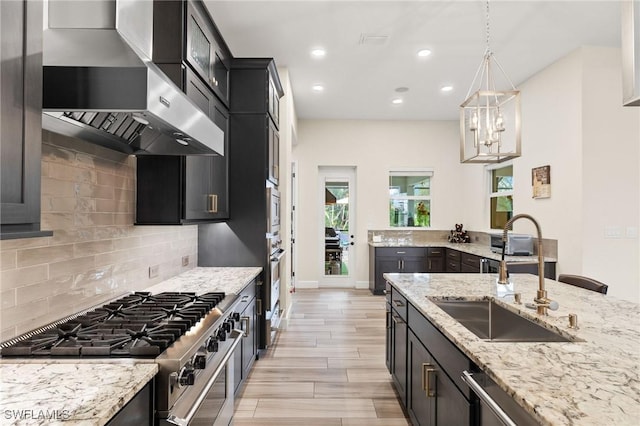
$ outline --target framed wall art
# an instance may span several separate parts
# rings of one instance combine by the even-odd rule
[[[532,189],[533,191],[532,198],[536,199],[539,198],[550,198],[551,194],[550,164],[545,166],[537,167],[532,169]]]

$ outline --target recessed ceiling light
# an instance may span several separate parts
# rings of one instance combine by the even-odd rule
[[[325,56],[326,55],[326,51],[324,49],[320,48],[316,48],[311,51],[311,55],[316,58],[321,58]]]
[[[324,86],[320,84],[316,84],[312,86],[312,90],[315,92],[320,92],[324,91]]]
[[[398,104],[402,104],[403,103],[403,99],[399,98],[396,98],[392,100],[392,103],[398,105]]]
[[[451,92],[453,90],[453,86],[449,85],[445,85],[440,88],[440,90],[443,92]]]
[[[420,57],[427,57],[432,54],[431,50],[427,49],[422,49],[417,52],[417,56]]]

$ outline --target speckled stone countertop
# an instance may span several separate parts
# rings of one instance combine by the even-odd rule
[[[72,426],[105,425],[139,391],[154,377],[158,370],[156,363],[139,364],[95,364],[0,364],[0,423],[4,425],[65,425]]]
[[[538,276],[526,274],[511,274],[513,283],[508,286],[496,284],[496,274],[384,274],[385,278],[472,360],[543,425],[637,425],[640,421],[640,305],[547,279],[545,283],[549,298],[559,303],[559,309],[540,317],[535,311],[514,303],[512,293],[521,292],[523,303],[532,301],[538,287]],[[430,301],[428,297],[436,299],[459,299],[478,300],[494,298],[497,303],[553,330],[578,341],[541,343],[488,342],[480,339]],[[568,317],[570,313],[578,315],[578,330],[569,328]]]
[[[492,252],[486,245],[471,243],[451,243],[447,241],[435,241],[428,243],[417,243],[398,241],[386,241],[382,242],[369,242],[369,245],[373,247],[440,247],[449,248],[490,259],[501,260],[501,254]],[[508,262],[528,262],[537,263],[537,255],[531,256],[505,256],[505,260]],[[545,262],[557,262],[557,258],[553,257],[545,256]]]
[[[0,364],[0,425],[63,425],[73,426],[104,425],[157,373],[158,367],[152,359],[102,359],[96,358],[79,360],[67,359],[2,358]],[[154,293],[169,291],[194,292],[199,294],[221,290],[227,294],[239,294],[263,269],[258,267],[197,267],[144,290]]]
[[[224,292],[228,294],[239,294],[243,288],[247,286],[263,269],[259,267],[197,267],[146,289],[153,293],[158,293],[166,291],[194,292],[198,294],[209,292]]]

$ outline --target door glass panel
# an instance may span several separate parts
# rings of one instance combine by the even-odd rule
[[[350,226],[349,219],[349,181],[327,181],[325,184],[325,204],[324,208],[325,226],[325,266],[324,271],[325,275],[349,275],[349,269]]]
[[[191,47],[189,52],[190,56],[200,68],[203,71],[209,76],[211,59],[210,55],[211,53],[211,46],[209,41],[204,33],[194,18],[191,16],[192,24],[190,27],[190,39]]]

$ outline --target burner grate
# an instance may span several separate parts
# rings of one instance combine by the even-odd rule
[[[2,357],[22,356],[47,357],[89,357],[93,356],[114,357],[150,357],[159,355],[217,306],[225,297],[225,293],[210,293],[199,295],[188,292],[166,292],[153,295],[146,292],[135,292],[79,315],[73,316],[66,321],[54,323],[51,327],[13,340],[2,348]]]

